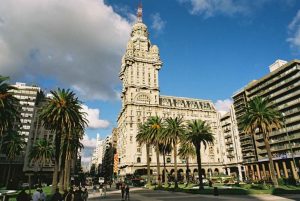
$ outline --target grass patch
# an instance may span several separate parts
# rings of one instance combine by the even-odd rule
[[[213,186],[218,188],[217,189],[217,193],[221,195],[239,195],[260,194],[272,194],[276,195],[285,194],[300,194],[300,187],[294,186],[281,186],[277,188],[274,188],[271,186],[259,184],[248,184],[236,186],[232,185],[231,188],[225,188],[223,187],[227,185],[222,185],[218,184]],[[175,189],[173,184],[170,186],[164,186],[160,188],[156,187],[155,187],[151,189],[158,190],[162,190],[176,192],[182,192],[196,194],[203,194],[214,195],[216,192],[214,188],[212,187],[205,187],[205,189],[201,190],[193,188],[197,185],[190,185],[187,187],[184,185],[179,185],[179,188]]]

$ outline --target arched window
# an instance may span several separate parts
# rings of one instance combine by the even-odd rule
[[[167,161],[166,159],[167,163],[171,163],[171,158],[169,157],[167,157]]]
[[[137,163],[141,163],[141,158],[139,156],[137,159]]]

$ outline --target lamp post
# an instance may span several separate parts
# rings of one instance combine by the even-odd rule
[[[296,160],[295,162],[294,154],[291,143],[289,134],[286,126],[286,122],[285,113],[282,113],[284,126],[285,130],[289,145],[289,147],[291,154],[293,162],[294,169],[298,178],[299,181],[298,169],[296,165]]]

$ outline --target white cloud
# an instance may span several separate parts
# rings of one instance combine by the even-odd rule
[[[167,23],[163,20],[162,19],[159,13],[154,13],[156,14],[152,14],[150,17],[152,21],[151,28],[157,31],[157,32],[161,32],[164,28],[166,24]]]
[[[230,16],[238,14],[243,15],[248,15],[252,12],[260,8],[267,3],[273,1],[267,0],[178,0],[180,3],[189,5],[190,9],[189,10],[191,14],[196,15],[201,15],[205,17],[206,18],[212,17],[219,14],[223,15]],[[288,4],[289,2],[285,3]]]
[[[84,111],[87,115],[86,117],[89,123],[88,124],[88,128],[94,129],[101,128],[106,128],[110,125],[109,121],[100,119],[100,110],[96,108],[90,108],[86,105],[82,105],[83,113]]]
[[[217,100],[215,104],[215,106],[218,112],[220,112],[222,115],[226,113],[230,110],[230,107],[233,103],[233,101],[229,99],[224,99],[226,100]]]
[[[97,140],[95,138],[91,138],[86,134],[85,134],[82,140],[81,141],[81,142],[84,146],[85,150],[87,148],[95,148],[97,143]]]
[[[300,50],[300,10],[299,10],[296,15],[291,22],[288,27],[290,35],[290,37],[286,40],[290,43],[291,47],[293,47],[299,50]]]
[[[113,11],[112,7],[105,5],[104,0],[25,0],[7,0],[0,3],[0,70],[1,74],[9,76],[16,80],[24,80],[24,78],[30,78],[33,83],[40,77],[55,81],[63,87],[71,87],[79,92],[81,96],[87,99],[100,99],[104,100],[117,98],[118,95],[115,89],[119,85],[118,72],[120,68],[121,57],[124,52],[131,28],[130,20],[122,17]]]

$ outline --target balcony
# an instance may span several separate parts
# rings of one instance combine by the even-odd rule
[[[234,142],[231,140],[227,140],[225,143],[226,145],[231,144]]]
[[[234,155],[232,154],[227,154],[227,157],[230,158],[234,158]]]
[[[227,146],[226,151],[233,151],[235,149],[232,147],[228,147]]]
[[[244,147],[242,148],[242,152],[245,152],[254,150],[255,149],[251,146],[247,146],[249,147]]]
[[[233,137],[230,135],[232,134],[228,134],[224,135],[224,137],[225,139]]]
[[[246,141],[241,141],[241,146],[250,145],[254,144],[253,143],[252,140],[244,140]]]

